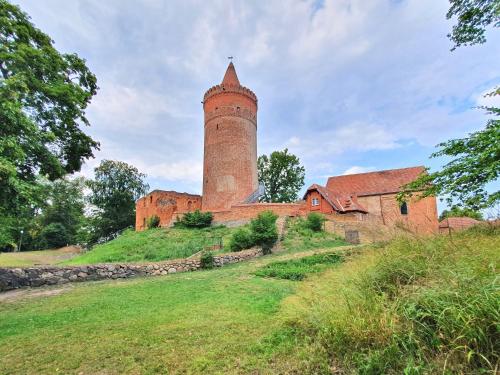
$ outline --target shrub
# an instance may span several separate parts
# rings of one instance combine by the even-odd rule
[[[230,242],[230,247],[231,251],[239,251],[250,248],[255,245],[255,241],[253,236],[251,232],[246,228],[239,228],[232,236]]]
[[[303,280],[308,274],[322,271],[326,266],[339,263],[343,261],[343,257],[341,255],[334,253],[328,253],[324,254],[317,254],[310,256],[292,260],[272,262],[261,268],[255,273],[257,276],[268,277],[272,277],[297,281]]]
[[[197,228],[201,228],[208,227],[211,225],[213,218],[213,214],[210,212],[201,212],[199,209],[193,212],[189,212],[184,215],[180,221],[181,225],[186,227]]]
[[[214,266],[214,259],[213,254],[209,251],[203,251],[200,258],[201,268],[204,269],[212,269]]]
[[[272,248],[278,239],[278,235],[276,225],[276,221],[278,216],[271,211],[264,211],[259,214],[257,218],[252,220],[250,224],[250,227],[255,244],[261,246],[264,254],[270,253]]]
[[[306,223],[305,223],[307,228],[311,229],[312,231],[319,232],[323,230],[323,223],[325,222],[325,218],[321,214],[312,212],[314,213],[310,213],[307,217]]]
[[[63,224],[59,223],[51,223],[43,228],[40,233],[40,246],[43,248],[57,248],[65,246],[71,242],[71,237],[66,228]]]
[[[148,218],[147,223],[147,228],[150,229],[159,227],[160,223],[160,219],[157,215],[151,216],[153,217]]]

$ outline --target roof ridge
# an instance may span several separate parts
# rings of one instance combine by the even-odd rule
[[[425,169],[426,167],[422,165],[417,166],[400,168],[396,168],[381,170],[366,172],[357,173],[332,176],[328,177],[328,179],[333,178],[340,178],[348,176],[364,175],[369,174],[379,173],[386,172],[397,171],[413,169],[422,168],[420,169]]]

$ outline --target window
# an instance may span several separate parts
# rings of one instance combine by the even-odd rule
[[[147,227],[146,226],[146,218],[143,218],[143,228]]]
[[[403,202],[400,207],[400,211],[402,215],[406,215],[408,214],[408,210],[407,203],[405,202]]]
[[[191,211],[192,209],[192,202],[190,201],[188,201],[188,211]]]
[[[150,197],[150,203],[154,202],[153,201],[153,197],[151,195]]]
[[[312,198],[312,206],[319,206],[319,199],[317,198]]]

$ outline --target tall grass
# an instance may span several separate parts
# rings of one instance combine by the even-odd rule
[[[320,272],[332,265],[341,263],[343,260],[343,256],[337,253],[322,253],[296,259],[292,259],[284,261],[271,262],[257,270],[255,274],[262,277],[271,277],[299,281],[304,279],[309,274]]]
[[[344,371],[362,374],[415,374],[496,373],[499,369],[500,337],[500,289],[498,283],[498,267],[500,259],[500,232],[498,228],[482,227],[465,232],[454,237],[438,236],[431,238],[401,237],[380,248],[373,248],[365,254],[323,274],[320,282],[303,285],[298,295],[289,299],[285,306],[285,322],[309,343],[302,349],[314,354],[301,364],[303,373],[319,373],[331,371],[332,366],[340,366]]]
[[[283,247],[290,252],[302,251],[314,249],[325,248],[347,245],[347,243],[340,237],[336,234],[324,231],[314,231],[308,227],[307,221],[301,218],[298,218],[293,220],[289,220],[287,224],[287,233],[283,243]]]

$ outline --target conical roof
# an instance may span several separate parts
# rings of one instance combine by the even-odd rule
[[[232,62],[230,62],[227,69],[222,82],[223,85],[240,85],[240,83],[236,73],[235,68]]]

